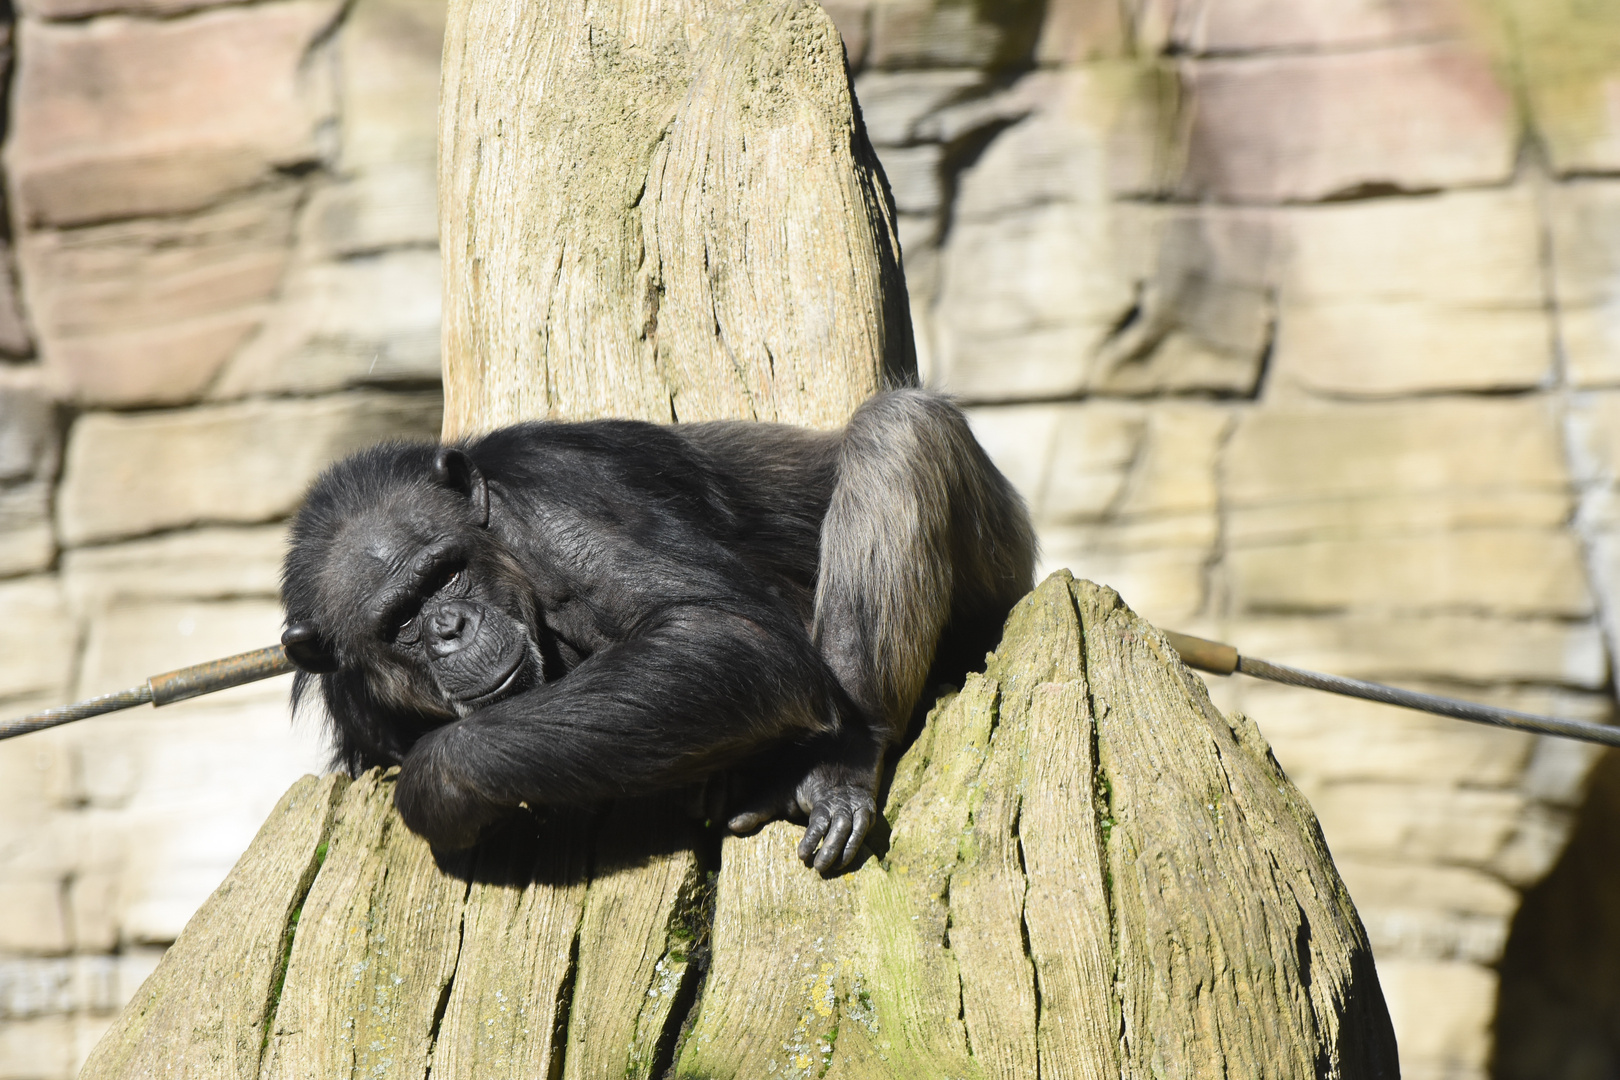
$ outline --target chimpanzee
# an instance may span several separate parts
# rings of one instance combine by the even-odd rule
[[[961,412],[939,394],[904,388],[874,395],[838,433],[743,421],[661,425],[621,420],[521,423],[454,446],[384,444],[339,462],[315,481],[295,521],[282,579],[286,650],[298,669],[295,702],[316,679],[335,730],[335,759],[350,769],[400,764],[394,798],[406,824],[441,851],[473,844],[482,828],[519,805],[580,804],[694,783],[725,772],[731,830],[748,831],[779,815],[808,821],[799,856],[825,874],[852,860],[875,817],[875,792],[885,749],[900,737],[935,664],[959,674],[982,659],[1014,602],[1031,587],[1035,546],[1024,504],[976,443]]]

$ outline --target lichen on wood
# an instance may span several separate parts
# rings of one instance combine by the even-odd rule
[[[796,827],[783,822],[719,846],[666,802],[628,802],[600,811],[517,816],[468,854],[438,860],[397,822],[386,775],[301,780],[96,1050],[84,1077],[174,1076],[469,1077],[1078,1077],[1158,1076],[1395,1077],[1395,1046],[1364,933],[1308,807],[1246,717],[1221,715],[1159,634],[1106,589],[1056,574],[1017,608],[987,669],[940,703],[896,766],[886,802],[888,844],[843,875],[824,881],[795,860]]]

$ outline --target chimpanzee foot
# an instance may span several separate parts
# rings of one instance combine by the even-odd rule
[[[750,835],[772,821],[780,819],[807,820],[806,832],[798,848],[798,854],[805,864],[826,875],[847,866],[856,856],[876,817],[875,801],[863,783],[837,783],[817,773],[804,779],[786,799],[769,797],[748,803],[727,819],[727,831],[734,835]]]
[[[781,819],[802,818],[798,811],[796,792],[797,785],[790,780],[779,779],[763,785],[756,784],[751,791],[741,794],[734,800],[726,820],[727,831],[735,835],[751,835],[772,821]]]
[[[856,744],[853,752],[846,746],[823,746],[818,761],[807,770],[803,766],[803,747],[794,747],[792,753],[780,752],[755,761],[730,773],[732,802],[725,825],[732,835],[749,835],[778,818],[808,823],[797,853],[804,863],[827,875],[852,863],[878,816],[873,795],[877,770],[870,760],[874,756]]]
[[[788,816],[784,811],[756,808],[735,813],[727,822],[727,831],[734,835],[743,836],[751,835],[770,822]]]
[[[868,783],[862,779],[837,775],[845,770],[816,769],[802,782],[797,793],[800,806],[808,815],[806,830],[797,853],[805,864],[826,875],[847,866],[857,855],[876,817],[875,801]]]

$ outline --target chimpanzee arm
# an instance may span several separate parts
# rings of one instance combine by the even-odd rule
[[[794,733],[829,733],[860,721],[838,706],[839,692],[804,630],[785,612],[689,605],[662,612],[628,639],[603,647],[563,678],[479,710],[463,720],[437,728],[419,740],[403,763],[394,797],[407,825],[441,849],[472,844],[481,828],[518,804],[581,803],[678,784],[702,775]]]

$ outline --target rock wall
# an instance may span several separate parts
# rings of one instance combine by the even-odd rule
[[[18,11],[5,156],[15,285],[0,302],[0,462],[0,707],[7,714],[137,684],[149,674],[276,640],[282,523],[317,470],[337,455],[387,436],[436,436],[440,415],[434,152],[441,3],[308,0],[214,7],[174,0],[41,0]],[[165,709],[131,712],[0,744],[0,993],[0,1078],[68,1078],[110,1018],[225,872],[292,779],[325,765],[323,738],[312,718],[288,724],[286,678]]]
[[[896,198],[925,369],[969,404],[977,431],[1035,508],[1047,562],[1111,584],[1160,625],[1221,637],[1270,659],[1581,718],[1608,718],[1620,575],[1620,8],[1562,0],[836,0],[862,106]],[[0,314],[0,707],[7,715],[136,683],[147,674],[273,641],[282,522],[322,463],[379,437],[436,433],[439,291],[434,212],[434,115],[443,6],[435,0],[273,0],[239,7],[186,0],[22,0],[8,38],[10,117],[3,145],[10,230]],[[1218,698],[1253,715],[1315,807],[1373,940],[1409,1077],[1484,1077],[1498,1041],[1499,1075],[1563,1075],[1620,1061],[1604,977],[1620,956],[1579,863],[1554,867],[1579,812],[1588,850],[1618,827],[1611,783],[1582,812],[1590,749],[1254,683],[1211,679]],[[66,1077],[292,779],[324,759],[314,719],[287,724],[284,680],[162,710],[122,713],[0,746],[0,1080]],[[1550,1015],[1579,1050],[1556,1073],[1527,1071]],[[1597,923],[1592,939],[1546,931],[1561,917]]]

